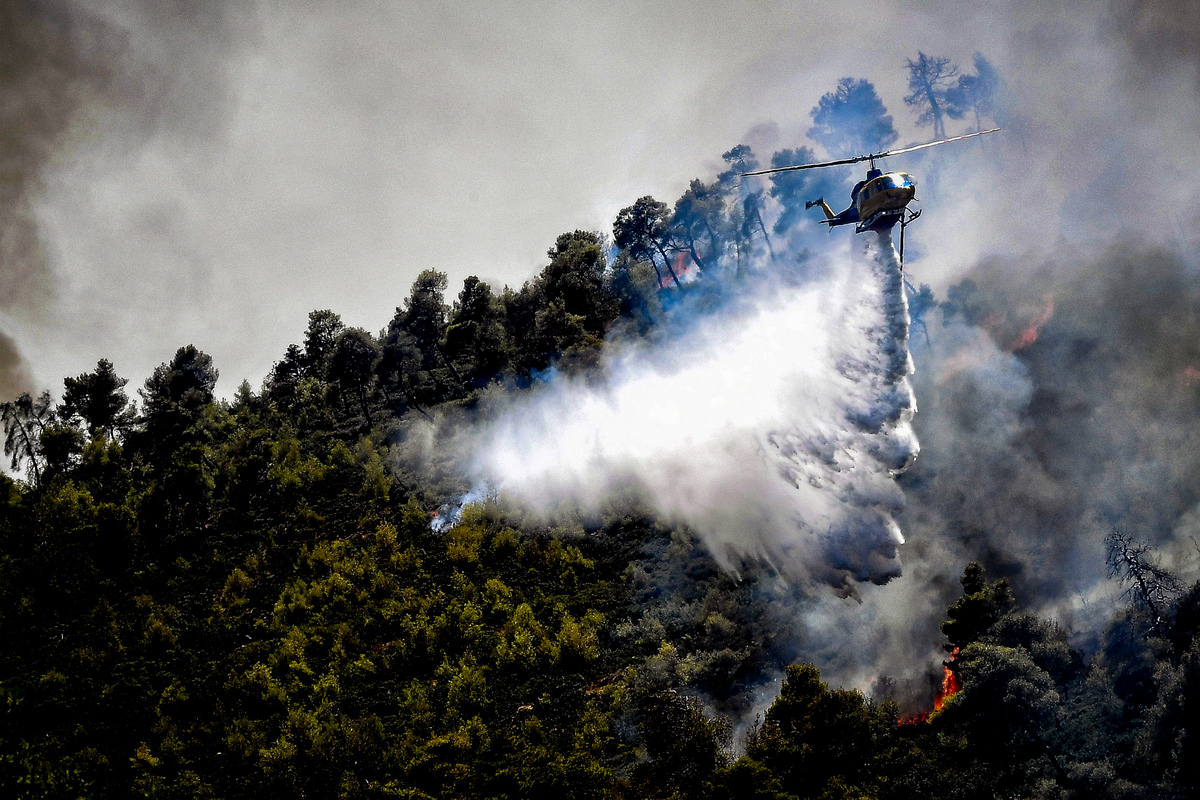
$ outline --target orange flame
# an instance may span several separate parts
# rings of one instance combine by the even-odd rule
[[[956,646],[948,662],[944,662],[942,684],[935,697],[933,712],[941,710],[947,701],[961,689],[961,684],[956,674],[951,670],[950,665],[957,657],[959,650]],[[912,725],[925,723],[929,721],[932,711],[923,711],[900,719],[897,725]]]
[[[956,659],[959,649],[956,647],[951,655],[950,661],[943,665],[944,672],[943,677],[942,686],[935,699],[934,710],[936,711],[941,710],[947,700],[954,696],[961,688],[961,684],[957,676],[951,669],[949,665]]]
[[[1028,326],[1022,332],[1011,348],[1014,352],[1022,350],[1031,346],[1039,339],[1040,328],[1046,324],[1052,316],[1055,310],[1054,299],[1052,295],[1047,295],[1042,313]]]
[[[676,253],[672,267],[673,272],[682,282],[685,277],[692,274],[696,268],[694,263],[688,259],[686,251],[680,251]],[[675,285],[675,280],[668,274],[661,277],[660,282],[661,288],[669,288]]]
[[[1200,369],[1193,365],[1187,365],[1177,373],[1177,378],[1181,384],[1190,385],[1200,379]]]

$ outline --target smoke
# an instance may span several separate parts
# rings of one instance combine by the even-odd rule
[[[112,217],[122,202],[82,166],[98,160],[117,172],[145,157],[148,141],[194,141],[214,137],[223,129],[227,94],[222,74],[230,57],[227,34],[236,28],[241,37],[254,30],[220,4],[201,5],[187,1],[113,5],[29,0],[0,0],[0,235],[0,324],[14,335],[5,335],[5,357],[0,365],[0,387],[30,385],[30,366],[23,361],[21,348],[36,354],[63,332],[43,330],[31,337],[30,330],[45,326],[65,329],[61,305],[68,296],[76,301],[68,318],[86,328],[89,339],[111,326],[117,299],[140,281],[122,285],[117,267],[128,261],[129,243],[146,239],[146,231],[115,232]],[[70,239],[72,235],[119,241],[115,252],[81,265]],[[146,214],[145,227],[169,227],[171,213]],[[93,286],[79,286],[87,272],[97,272],[103,277]],[[56,198],[68,198],[71,208],[66,214],[55,214]],[[78,348],[80,335],[64,343]]]
[[[69,26],[48,7],[11,0],[0,0],[0,136],[4,142],[0,189],[0,255],[5,267],[0,274],[0,306],[6,310],[33,304],[50,292],[50,273],[33,218],[31,200],[39,185],[41,169],[64,138],[82,93],[95,86],[98,79],[75,46]]]
[[[1112,0],[1108,24],[1124,42],[1132,62],[1132,78],[1138,82],[1153,84],[1177,73],[1192,81],[1194,90],[1200,90],[1200,11],[1195,4],[1186,0]]]
[[[1033,268],[1017,259],[990,259],[955,290],[943,312],[947,332],[966,327],[994,349],[985,360],[953,348],[952,335],[931,353],[930,377],[920,389],[928,399],[930,435],[944,443],[939,454],[911,476],[924,506],[999,573],[1009,575],[1020,593],[1070,619],[1071,597],[1086,596],[1104,579],[1103,537],[1116,526],[1159,545],[1185,577],[1195,578],[1197,565],[1176,533],[1181,520],[1200,499],[1196,480],[1200,475],[1200,429],[1194,413],[1200,394],[1195,377],[1200,358],[1200,278],[1185,260],[1162,248],[1126,244],[1094,252],[1079,250]],[[1025,334],[1042,321],[1034,341]],[[1003,370],[987,370],[986,364],[1005,365]],[[981,429],[996,432],[995,440],[981,433]]]
[[[1130,243],[1064,250],[1055,258],[1003,257],[984,260],[945,293],[948,299],[926,319],[930,337],[914,340],[914,389],[922,404],[913,426],[922,441],[922,457],[898,480],[908,502],[897,519],[906,534],[904,579],[860,590],[862,605],[813,602],[804,607],[800,624],[803,653],[834,681],[868,689],[879,675],[894,677],[893,693],[910,709],[928,708],[938,661],[945,658],[938,622],[961,591],[957,579],[966,561],[981,560],[992,577],[1007,577],[1024,608],[1057,620],[1086,653],[1120,605],[1119,588],[1107,577],[1103,539],[1115,527],[1153,544],[1160,562],[1187,584],[1200,578],[1200,320],[1200,273],[1193,261],[1155,245]]]
[[[1105,611],[1100,538],[1115,523],[1153,539],[1182,574],[1195,567],[1199,510],[1194,492],[1194,321],[1184,311],[1196,294],[1192,266],[1161,248],[1199,243],[1190,177],[1196,173],[1200,31],[1194,2],[1115,0],[1101,4],[881,5],[867,20],[847,6],[820,19],[789,3],[724,6],[577,4],[559,12],[513,6],[365,5],[352,11],[259,4],[31,2],[0,0],[0,391],[31,387],[24,351],[43,379],[77,373],[106,356],[145,374],[163,359],[162,339],[201,342],[229,375],[260,376],[312,308],[332,306],[370,328],[425,266],[519,283],[538,252],[562,230],[607,226],[617,209],[648,192],[666,200],[683,189],[696,164],[739,140],[799,148],[811,121],[804,113],[844,75],[871,79],[905,143],[929,138],[905,108],[903,62],[919,49],[965,61],[980,49],[1005,79],[1003,134],[907,157],[901,167],[918,175],[926,216],[908,232],[908,271],[954,305],[927,317],[930,339],[914,346],[922,458],[901,478],[908,505],[897,517],[880,453],[843,475],[820,458],[892,441],[865,421],[846,422],[850,401],[884,391],[850,381],[866,335],[823,303],[838,298],[833,267],[869,274],[869,263],[831,255],[829,275],[809,286],[773,286],[654,351],[613,349],[607,382],[594,387],[559,377],[535,399],[493,409],[493,443],[507,424],[530,438],[583,434],[571,415],[642,423],[655,447],[619,437],[597,456],[595,439],[580,442],[580,465],[548,462],[544,506],[565,499],[587,504],[630,482],[673,518],[696,526],[730,566],[750,554],[823,581],[891,574],[894,545],[878,520],[892,516],[905,531],[905,578],[859,589],[863,605],[818,602],[805,610],[806,651],[834,680],[863,686],[879,671],[901,676],[938,658],[938,622],[969,558],[1013,579],[1023,601],[1082,629]],[[808,338],[759,344],[799,364],[790,383],[763,361],[737,402],[758,427],[699,428],[705,461],[683,456],[693,406],[721,420],[710,391],[723,385],[721,352],[759,318]],[[829,360],[846,330],[845,364],[803,372],[813,352]],[[845,516],[875,520],[863,538],[833,524]],[[831,479],[826,492],[788,487],[796,475]],[[812,314],[808,329],[776,311],[792,301]],[[810,433],[835,419],[847,438],[816,441]],[[713,365],[707,381],[682,382],[694,364]],[[541,478],[531,474],[508,488],[533,496]],[[831,504],[828,519],[801,499],[807,492]],[[860,503],[859,484],[884,494]],[[886,375],[878,350],[871,374]]]
[[[94,89],[103,79],[88,64],[72,39],[70,27],[50,7],[11,0],[0,0],[0,142],[0,261],[0,311],[32,310],[49,298],[53,280],[34,218],[31,200],[40,187],[41,170],[63,140],[82,94]],[[29,374],[13,339],[0,333],[0,390],[5,398],[28,387]]]
[[[12,398],[23,392],[32,392],[33,384],[27,368],[21,357],[19,352],[15,345],[9,337],[0,332],[0,397],[7,398]]]
[[[908,381],[907,307],[891,237],[885,233],[860,252],[834,251],[819,278],[769,281],[678,335],[648,346],[618,345],[607,354],[604,380],[558,377],[531,395],[503,399],[465,445],[473,454],[472,473],[495,490],[545,512],[566,501],[594,511],[613,495],[635,491],[665,520],[692,528],[719,562],[731,570],[748,561],[765,561],[794,581],[818,581],[852,594],[857,581],[884,582],[900,573],[897,547],[903,540],[894,518],[904,503],[893,476],[907,467],[918,451],[910,423],[915,407]]]

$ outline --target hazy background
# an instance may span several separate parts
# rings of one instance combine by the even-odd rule
[[[671,202],[693,177],[712,178],[724,150],[744,140],[761,154],[803,144],[811,107],[845,75],[874,81],[905,143],[930,138],[904,106],[904,60],[920,51],[953,57],[968,69],[973,52],[982,52],[1006,79],[1012,126],[978,174],[924,175],[930,188],[911,271],[940,290],[988,254],[1051,250],[1060,239],[1109,239],[1124,229],[1175,245],[1197,227],[1191,177],[1198,163],[1196,11],[1192,4],[997,3],[986,9],[954,3],[882,3],[869,9],[813,3],[356,3],[0,2],[0,136],[3,173],[0,197],[0,389],[49,388],[109,357],[136,386],[179,345],[191,342],[214,356],[226,397],[244,377],[256,387],[287,344],[301,339],[308,311],[331,306],[350,324],[381,329],[422,268],[446,270],[453,292],[468,273],[516,286],[532,275],[557,233],[577,228],[608,230],[617,210],[645,193]]]

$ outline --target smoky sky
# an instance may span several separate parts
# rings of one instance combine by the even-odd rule
[[[72,26],[51,8],[5,0],[0,6],[0,147],[0,261],[0,310],[33,312],[51,301],[54,275],[40,239],[33,206],[41,185],[41,173],[62,143],[83,94],[104,90],[108,78],[103,63],[111,53],[96,53],[105,46],[103,32],[89,45],[72,40]],[[0,385],[6,397],[32,388],[15,343],[9,336],[0,334]]]
[[[882,4],[865,17],[855,9],[794,2],[570,4],[364,3],[350,8],[284,3],[100,3],[7,3],[13,52],[3,83],[7,158],[20,159],[20,173],[4,195],[5,297],[0,326],[26,357],[35,384],[52,390],[105,356],[137,384],[178,345],[191,342],[214,355],[227,396],[244,377],[256,385],[288,343],[300,339],[308,310],[330,307],[356,325],[380,329],[422,268],[445,269],[453,285],[471,273],[498,284],[518,285],[534,273],[547,246],[565,229],[608,229],[617,210],[647,192],[670,202],[694,178],[716,174],[720,153],[745,140],[765,158],[776,148],[808,146],[809,109],[844,76],[870,79],[893,117],[902,143],[928,138],[901,100],[906,92],[903,62],[918,50],[950,56],[965,66],[981,51],[1005,77],[1014,136],[989,170],[937,183],[941,226],[923,231],[924,279],[943,287],[981,257],[1012,246],[1047,245],[1062,237],[1060,207],[1107,168],[1121,180],[1121,197],[1092,210],[1067,232],[1120,227],[1134,216],[1167,235],[1180,229],[1171,212],[1188,195],[1177,174],[1195,164],[1195,60],[1185,33],[1173,32],[1171,49],[1147,46],[1174,15],[1171,6],[1003,3],[965,10],[952,3]]]
[[[219,43],[225,15],[218,6],[185,3],[129,4],[118,17],[107,18],[85,7],[62,3],[3,0],[0,4],[0,246],[0,329],[13,329],[19,338],[59,338],[58,348],[75,349],[70,337],[98,337],[119,354],[127,348],[113,322],[114,307],[99,285],[73,297],[72,286],[81,272],[93,269],[105,284],[113,274],[110,265],[90,258],[86,263],[71,259],[64,233],[97,241],[110,232],[102,221],[116,199],[78,177],[65,183],[59,177],[87,156],[111,171],[122,171],[152,141],[211,136],[221,129],[223,84],[210,78],[221,70],[226,53]],[[32,365],[22,360],[17,342],[5,332],[0,383],[6,397],[34,388],[34,374],[41,387],[60,388],[39,371],[40,364],[59,357],[36,348]],[[47,202],[57,187],[66,190],[70,207],[66,231],[56,229]],[[170,40],[194,51],[193,56],[172,62],[182,54],[145,46],[146,38],[164,45]],[[127,293],[137,282],[118,289]]]

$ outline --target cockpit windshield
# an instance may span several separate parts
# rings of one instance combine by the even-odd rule
[[[905,188],[914,186],[911,176],[905,173],[891,173],[885,175],[880,178],[880,189]]]

